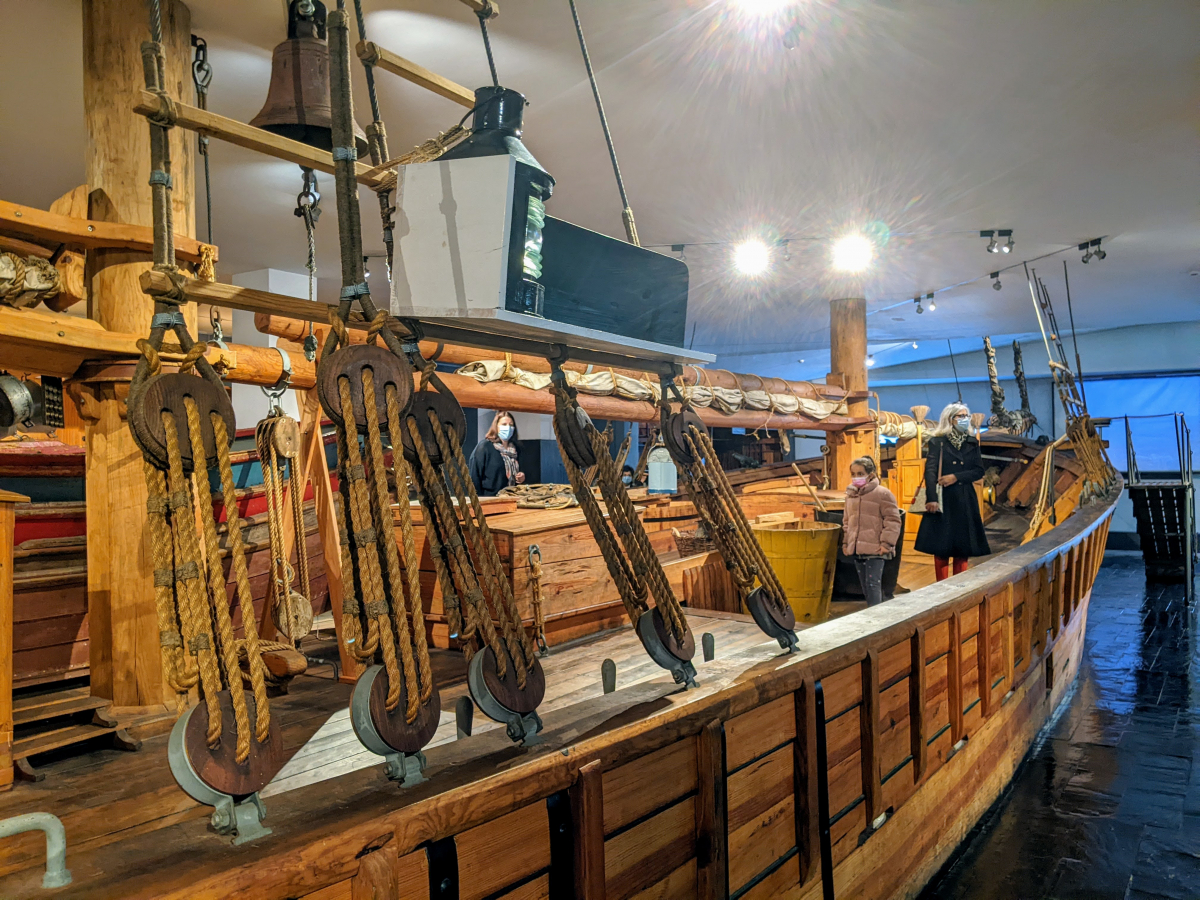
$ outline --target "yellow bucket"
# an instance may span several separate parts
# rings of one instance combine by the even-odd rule
[[[838,524],[799,520],[754,526],[754,531],[784,590],[798,622],[818,623],[828,619],[839,543],[842,529]]]

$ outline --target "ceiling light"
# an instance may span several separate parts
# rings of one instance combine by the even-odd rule
[[[778,14],[789,6],[794,0],[734,0],[734,4],[739,8],[741,12],[751,17],[760,18]]]
[[[1003,229],[998,232],[999,237],[1003,239],[1003,238],[1007,237],[1007,243],[1000,246],[999,251],[1006,254],[1011,252],[1014,246],[1013,233],[1011,229]]]
[[[768,248],[762,241],[751,239],[742,242],[735,246],[733,263],[738,272],[744,275],[751,276],[761,275],[767,271],[770,265],[770,254]]]
[[[1090,246],[1094,247],[1093,256],[1101,260],[1106,258],[1107,254],[1100,246],[1102,239],[1096,239],[1090,242]]]
[[[865,365],[868,367],[872,367],[875,363],[875,359],[872,354],[868,354],[865,361]]]
[[[912,341],[912,348],[914,349],[918,349],[918,342],[914,341],[913,343]]]
[[[1092,254],[1086,241],[1078,246],[1078,250],[1085,251],[1080,261],[1086,265],[1092,257]]]
[[[994,290],[999,291],[1003,288],[1002,287],[999,275],[1000,275],[999,271],[991,273],[990,277],[994,279],[993,285],[992,286]]]
[[[987,248],[987,252],[992,253],[998,252],[997,249],[997,244],[994,230],[983,230],[979,232],[981,237],[990,239]]]
[[[931,292],[926,295],[925,299],[928,301],[928,309],[931,311],[936,311],[936,304],[934,298],[934,294],[935,293]]]
[[[916,310],[915,310],[917,314],[923,314],[924,310],[921,304],[921,299],[922,298],[918,297],[913,299],[916,305]]]
[[[839,239],[832,247],[832,266],[837,271],[849,273],[860,273],[869,267],[873,258],[874,248],[870,240],[860,234],[855,233],[847,235]]]

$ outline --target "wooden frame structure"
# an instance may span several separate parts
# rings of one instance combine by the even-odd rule
[[[800,653],[779,658],[768,646],[708,665],[700,689],[684,692],[661,682],[629,688],[546,716],[545,745],[520,751],[495,732],[431,749],[427,783],[399,794],[374,770],[359,771],[271,800],[271,840],[234,849],[194,819],[75,852],[73,897],[108,897],[115,882],[129,898],[196,898],[250,893],[261,898],[526,898],[553,896],[562,888],[585,900],[660,897],[819,898],[822,894],[821,797],[827,794],[835,894],[874,898],[913,894],[933,874],[1007,784],[1034,738],[1069,691],[1082,655],[1088,604],[1120,485],[1108,498],[1078,511],[1050,533],[954,579],[803,632]],[[13,897],[31,892],[40,872],[27,869],[0,882]]]

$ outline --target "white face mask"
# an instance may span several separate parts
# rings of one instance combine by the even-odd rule
[[[964,417],[955,420],[954,425],[955,429],[960,433],[966,434],[969,432],[970,420]]]
[[[626,485],[631,485],[633,480],[631,475],[626,474],[622,476],[622,483]]]
[[[508,441],[512,438],[514,431],[514,427],[511,425],[503,424],[498,427],[498,434],[501,440]]]

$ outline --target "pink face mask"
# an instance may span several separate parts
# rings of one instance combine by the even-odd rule
[[[868,482],[869,478],[851,478],[851,484],[856,487],[861,487],[865,486]]]

